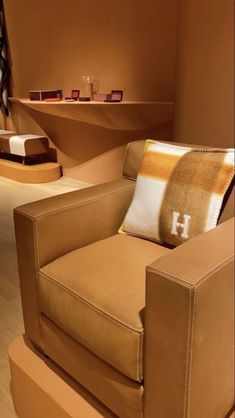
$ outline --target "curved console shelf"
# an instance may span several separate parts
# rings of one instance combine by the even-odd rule
[[[91,102],[67,102],[63,101],[59,102],[32,101],[28,99],[16,98],[10,98],[9,100],[13,103],[24,106],[25,110],[30,109],[50,115],[73,120],[113,130],[130,131],[144,130],[158,126],[173,121],[173,102],[141,102],[135,101],[131,102],[125,101],[117,103]]]

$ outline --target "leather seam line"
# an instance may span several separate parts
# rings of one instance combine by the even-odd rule
[[[137,376],[135,377],[126,371],[124,372],[116,366],[107,360],[101,353],[97,352],[97,350],[94,350],[92,346],[88,344],[84,344],[84,342],[78,337],[77,337],[73,334],[70,335],[66,329],[51,315],[50,316],[44,312],[40,312],[39,321],[42,322],[46,317],[46,320],[52,322],[54,326],[58,327],[61,330],[68,336],[73,339],[73,340],[84,348],[91,353],[96,356],[103,362],[108,366],[112,368],[117,372],[120,373],[129,379],[133,382],[138,384],[143,385],[143,379],[139,380]]]
[[[35,279],[36,295],[37,307],[36,307],[38,319],[38,326],[40,334],[40,339],[41,347],[44,351],[44,346],[41,329],[40,320],[39,322],[40,311],[39,307],[40,305],[39,301],[38,282],[38,270],[37,266],[39,265],[38,254],[38,245],[37,238],[36,223],[34,220],[32,223],[33,231],[34,251],[35,272]]]
[[[143,375],[143,361],[141,361],[141,353],[143,353],[143,341],[144,333],[143,331],[140,335],[140,338],[138,338],[138,344],[137,361],[137,367],[139,379],[139,381],[143,381],[144,376]]]
[[[47,273],[40,271],[40,275],[41,274],[48,278],[53,284],[57,285],[63,289],[68,293],[69,293],[74,297],[78,299],[85,304],[89,306],[100,314],[104,316],[113,322],[117,325],[121,326],[125,329],[129,331],[137,336],[139,336],[143,333],[143,329],[139,331],[133,328],[124,322],[116,318],[115,318],[103,310],[98,307],[94,304],[90,302],[73,291],[71,288],[64,286],[60,283],[55,280],[50,276]]]
[[[189,418],[190,402],[191,387],[192,375],[192,365],[193,349],[192,351],[193,345],[194,326],[195,320],[195,288],[190,288],[189,291],[188,313],[187,328],[186,356],[185,376],[184,391],[184,405],[183,414],[184,412],[183,418]]]
[[[158,274],[169,279],[174,282],[187,285],[187,287],[196,287],[200,285],[209,278],[213,276],[209,274],[212,273],[216,273],[221,269],[219,268],[223,267],[231,261],[232,261],[234,256],[235,255],[231,254],[229,256],[219,263],[217,263],[215,267],[210,268],[206,273],[202,274],[198,280],[193,283],[190,282],[186,280],[180,278],[164,270],[157,269],[152,267],[149,267],[147,271],[154,274]]]
[[[106,197],[110,197],[114,194],[119,194],[124,191],[133,188],[133,185],[129,185],[120,189],[114,190],[95,197],[89,198],[83,201],[79,202],[53,210],[50,211],[50,210],[42,214],[33,216],[25,213],[15,208],[15,212],[22,216],[22,215],[27,218],[36,222],[37,222],[46,217],[49,216],[59,213],[64,212],[77,207],[81,207],[86,206],[87,203],[89,203],[97,201]],[[79,190],[83,190],[85,189],[81,189]]]
[[[128,176],[124,174],[123,173],[123,177],[128,180],[135,182],[137,177],[137,175],[135,178]]]

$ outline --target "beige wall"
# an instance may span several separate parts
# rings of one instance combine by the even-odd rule
[[[178,34],[176,93],[175,139],[182,142],[206,144],[224,147],[233,146],[234,138],[234,4],[233,0],[180,0]]]
[[[126,100],[172,100],[174,89],[176,18],[177,0],[100,0],[4,0],[11,52],[12,66],[13,92],[15,96],[26,96],[29,89],[58,88],[62,87],[68,95],[72,88],[82,87],[81,75],[86,74],[95,74],[96,83],[100,91],[108,91],[113,88],[124,89]]]
[[[98,91],[108,91],[113,88],[124,89],[124,100],[173,100],[176,93],[175,140],[221,146],[231,146],[234,138],[233,99],[233,51],[234,45],[233,34],[233,0],[179,0],[179,11],[176,0],[86,0],[4,0],[5,11],[10,48],[10,56],[12,76],[12,95],[26,97],[29,89],[63,88],[67,96],[72,88],[79,88],[84,92],[81,76],[88,73],[95,74],[95,86]],[[173,138],[171,126],[164,125],[163,129],[129,132],[103,129],[41,114],[31,114],[36,119],[37,123],[18,106],[12,107],[15,125],[19,132],[47,133],[52,140],[58,157],[66,172],[85,180],[95,178],[99,169],[100,179],[117,177],[120,173],[125,143],[133,139],[140,139],[150,136],[165,139]],[[118,164],[113,164],[116,155]]]
[[[112,89],[124,89],[124,100],[173,101],[174,92],[176,48],[177,0],[91,0],[4,0],[5,12],[8,32],[12,78],[12,96],[27,97],[29,89],[46,89],[63,88],[65,95],[69,95],[72,88],[80,88],[83,96],[85,92],[81,76],[85,74],[93,74],[95,78],[95,88],[100,92],[108,92]],[[120,146],[132,139],[145,138],[146,132],[135,132],[133,136],[131,132],[100,130],[96,132],[91,126],[80,125],[70,121],[59,120],[55,123],[54,119],[47,116],[37,118],[38,124],[32,123],[19,106],[12,105],[15,126],[19,132],[32,131],[40,133],[44,130],[51,138],[56,147],[59,160],[65,168],[74,168],[78,165],[85,164],[85,174],[88,167],[96,168],[97,156],[101,156],[101,161],[107,161],[104,170],[107,174],[111,168],[113,178],[119,175],[121,164]],[[120,162],[114,169],[113,161],[114,153],[108,168],[108,159],[102,157],[103,153],[117,147],[117,156]],[[172,126],[151,133],[152,136],[167,138],[172,137]],[[80,168],[79,175],[83,175]]]

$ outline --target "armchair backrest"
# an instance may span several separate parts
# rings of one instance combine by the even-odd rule
[[[138,140],[140,141],[135,141],[128,143],[125,157],[123,166],[123,170],[122,174],[124,178],[127,178],[135,181],[139,170],[144,150],[144,146],[145,142],[144,140]],[[225,199],[225,203],[222,208],[221,215],[219,220],[219,224],[229,219],[234,216],[234,185],[230,188]],[[197,145],[189,144],[185,144],[174,142],[175,145],[188,146],[193,147],[197,147]],[[200,145],[200,148],[207,148],[207,147]],[[167,142],[166,140],[162,142]]]
[[[143,156],[145,140],[140,140],[139,141],[135,141],[128,143],[126,150],[126,153],[123,166],[123,177],[133,180],[136,180],[137,175],[140,168],[141,161]]]

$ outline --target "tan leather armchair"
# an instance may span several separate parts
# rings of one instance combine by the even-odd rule
[[[123,177],[119,180],[39,201],[16,208],[14,214],[23,308],[26,333],[39,352],[49,357],[112,411],[113,416],[124,418],[224,418],[234,405],[234,368],[233,364],[234,294],[233,280],[234,230],[232,215],[233,201],[232,195],[224,208],[218,227],[189,241],[173,250],[145,240],[117,233],[132,198],[136,178],[143,150],[143,141],[129,143],[123,169]]]

